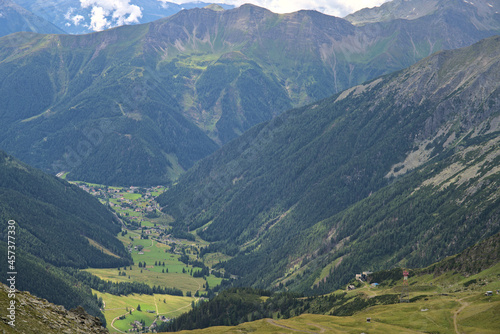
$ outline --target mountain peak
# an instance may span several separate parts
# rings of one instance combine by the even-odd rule
[[[222,11],[226,10],[221,6],[217,4],[211,4],[203,8],[208,9],[219,12]]]

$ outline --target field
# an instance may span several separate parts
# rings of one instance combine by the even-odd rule
[[[179,332],[196,334],[249,332],[264,333],[295,333],[299,332],[314,333],[436,333],[498,333],[500,328],[500,296],[496,295],[489,298],[476,294],[465,296],[444,296],[438,295],[416,302],[372,307],[349,317],[339,317],[323,315],[304,314],[300,316],[284,320],[266,319],[238,325],[240,326],[216,327],[199,330]],[[455,314],[457,314],[457,332],[455,332],[454,321]],[[369,317],[371,322],[366,322]]]
[[[135,294],[127,296],[118,296],[92,291],[99,297],[103,298],[105,305],[104,312],[110,333],[115,333],[126,332],[131,327],[130,322],[139,321],[143,320],[149,327],[158,316],[163,316],[170,318],[177,316],[191,309],[191,304],[196,298],[165,295],[139,295]],[[118,317],[125,315],[125,319],[121,320]],[[136,311],[139,304],[142,311]],[[154,311],[154,313],[147,312]]]
[[[198,290],[204,290],[203,287],[206,281],[201,277],[197,278],[190,275],[191,269],[194,272],[199,270],[199,268],[194,268],[190,265],[186,265],[178,260],[180,255],[167,252],[171,247],[150,239],[139,239],[137,235],[129,232],[130,236],[134,235],[133,240],[128,239],[121,237],[122,241],[128,246],[134,247],[140,245],[144,247],[141,252],[135,249],[131,252],[135,264],[124,268],[102,269],[87,269],[87,271],[105,280],[109,280],[115,282],[130,282],[134,281],[143,282],[151,286],[155,285],[165,287],[177,288],[185,292],[190,291],[194,294]],[[209,286],[214,286],[221,283],[221,279],[210,275],[207,279]],[[143,263],[146,262],[146,267],[139,267],[138,263]],[[125,272],[126,276],[121,276],[119,272]],[[154,264],[160,262],[162,263],[157,265]]]

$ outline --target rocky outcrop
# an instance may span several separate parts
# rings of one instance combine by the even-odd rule
[[[0,317],[0,330],[4,333],[10,333],[37,334],[41,333],[48,334],[102,334],[109,333],[107,329],[103,327],[100,319],[87,314],[81,306],[69,311],[62,307],[48,302],[47,300],[36,297],[27,292],[16,291],[13,294],[6,285],[2,284],[0,288],[0,306],[1,310]],[[15,309],[11,307],[13,301]],[[16,297],[10,298],[12,294]],[[9,306],[12,310],[8,310]]]

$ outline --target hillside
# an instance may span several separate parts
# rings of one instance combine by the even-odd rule
[[[100,320],[88,314],[82,309],[78,308],[68,311],[61,306],[57,306],[49,303],[45,300],[36,297],[26,292],[15,291],[15,312],[13,322],[15,326],[11,326],[7,323],[12,320],[5,316],[2,316],[2,322],[0,322],[0,327],[3,333],[12,333],[33,334],[37,333],[56,334],[64,333],[87,334],[102,334],[109,333],[107,329],[103,328]],[[10,305],[11,298],[8,295],[12,293],[6,285],[1,284],[0,291],[0,304],[3,310],[7,310]]]
[[[0,151],[0,219],[5,222],[0,230],[0,249],[3,254],[14,254],[14,260],[10,256],[8,261],[2,261],[0,268],[3,273],[16,272],[16,287],[69,309],[82,305],[89,314],[105,319],[91,290],[69,274],[67,267],[79,268],[96,267],[116,267],[132,263],[131,256],[116,236],[122,227],[113,214],[96,199],[76,186],[65,181],[37,170]],[[3,275],[1,282],[7,284],[8,275]]]
[[[65,32],[51,23],[9,0],[0,0],[0,37],[8,35],[17,32],[32,32],[50,34],[61,34]]]
[[[408,66],[438,50],[462,47],[500,32],[499,16],[489,12],[481,16],[450,6],[414,20],[398,20],[355,26],[343,19],[308,11],[280,15],[252,5],[244,5],[236,9],[222,11],[212,8],[184,10],[172,16],[143,25],[127,26],[83,36],[18,34],[7,43],[0,41],[0,117],[7,130],[0,135],[0,147],[30,164],[52,173],[69,172],[69,178],[110,185],[152,185],[166,183],[176,179],[196,162],[258,123],[269,120],[287,109],[307,104],[373,78]]]
[[[312,105],[287,112],[271,121],[257,126],[198,164],[182,177],[178,183],[158,199],[165,212],[174,216],[179,225],[196,231],[199,236],[213,243],[208,251],[219,251],[235,257],[221,266],[232,273],[242,277],[237,284],[263,287],[286,286],[290,289],[310,293],[326,293],[349,280],[353,272],[386,268],[395,265],[424,266],[460,251],[500,230],[498,154],[499,150],[499,71],[500,37],[493,37],[461,50],[440,52],[407,69],[358,86]]]
[[[16,239],[17,249],[27,252],[56,266],[68,266],[82,268],[90,266],[97,267],[114,267],[130,263],[130,256],[121,242],[116,239],[115,235],[121,231],[121,226],[115,217],[99,201],[76,186],[53,176],[48,175],[25,164],[0,151],[0,216],[3,221],[15,220],[16,224]],[[89,239],[115,254],[115,256],[105,254],[99,249],[90,244]],[[0,233],[2,240],[7,241],[8,224],[4,224]]]

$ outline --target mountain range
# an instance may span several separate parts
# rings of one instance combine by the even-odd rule
[[[473,275],[498,264],[500,222],[500,5],[483,0],[396,0],[375,8],[363,10],[341,19],[310,10],[280,15],[250,4],[228,11],[216,5],[185,10],[153,22],[119,27],[86,35],[38,34],[49,25],[36,10],[47,10],[54,2],[35,1],[30,8],[39,18],[10,2],[0,0],[0,10],[14,10],[5,27],[14,31],[29,25],[31,32],[18,32],[0,38],[0,117],[4,130],[0,134],[0,155],[0,219],[15,223],[17,280],[15,286],[70,309],[79,305],[103,320],[102,303],[89,287],[115,294],[159,292],[159,287],[135,281],[106,282],[80,268],[119,268],[133,263],[129,250],[115,237],[125,225],[111,211],[78,187],[49,174],[110,185],[169,185],[156,200],[172,228],[169,241],[188,237],[202,248],[193,244],[176,250],[185,265],[195,258],[196,265],[225,277],[220,286],[205,285],[208,295],[230,285],[286,292],[264,301],[262,291],[249,288],[220,293],[220,298],[194,309],[173,327],[191,329],[194,322],[230,325],[277,314],[277,305],[293,304],[286,316],[303,314],[307,308],[321,314],[343,315],[379,303],[396,303],[398,296],[372,296],[360,302],[356,294],[343,297],[296,298],[330,293],[352,281],[355,273],[392,269],[374,274],[377,279],[401,277],[401,268],[424,267],[443,260],[418,272],[423,275]],[[45,310],[20,308],[20,314],[43,314],[52,330],[62,315],[87,321],[96,332],[103,331],[98,320],[79,311],[72,313],[19,294]],[[7,254],[9,226],[0,229],[0,251]],[[58,1],[66,5],[51,11],[51,21],[74,1]],[[150,0],[140,11],[154,10],[158,3]],[[239,291],[249,295],[245,308],[234,307],[245,301]],[[0,303],[6,303],[5,288],[0,289]],[[9,262],[2,261],[0,270],[7,273]],[[183,292],[169,287],[163,293]],[[473,279],[455,286],[478,283]],[[172,257],[176,245],[169,244]]]
[[[69,178],[113,185],[147,185],[171,182],[201,159],[257,124],[275,117],[285,110],[307,104],[384,74],[404,68],[436,51],[466,46],[500,32],[500,18],[493,10],[484,12],[483,0],[470,4],[462,1],[442,0],[430,11],[412,20],[399,19],[355,25],[346,20],[311,11],[304,11],[288,14],[277,14],[249,4],[225,12],[216,7],[190,9],[147,24],[121,27],[93,34],[79,36],[20,33],[0,41],[0,117],[7,130],[0,135],[0,147],[33,166],[52,173],[69,172]]]
[[[480,240],[500,231],[499,178],[500,37],[496,36],[460,50],[439,52],[407,69],[375,79],[313,104],[287,112],[266,123],[258,125],[196,165],[179,179],[178,183],[157,199],[165,211],[175,218],[179,226],[184,226],[211,243],[209,252],[221,252],[233,256],[223,267],[233,274],[241,276],[240,284],[246,286],[267,287],[284,285],[302,292],[317,293],[327,292],[347,282],[354,272],[398,266],[424,266],[460,251]]]

